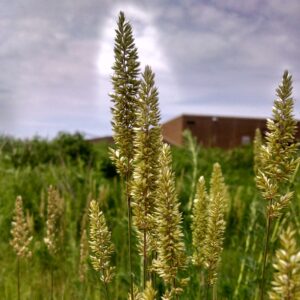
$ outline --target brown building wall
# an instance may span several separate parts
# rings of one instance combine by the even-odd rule
[[[183,135],[182,137],[183,129],[183,118],[181,115],[180,117],[173,119],[167,122],[162,125],[162,132],[164,140],[169,143],[175,145],[182,145],[183,141]]]
[[[252,142],[254,137],[256,128],[260,128],[263,134],[266,130],[266,120],[264,119],[246,118],[210,116],[184,115],[165,123],[162,127],[165,140],[171,143],[171,144],[182,145],[183,141],[182,134],[185,129],[189,129],[201,144],[206,147],[219,147],[227,149],[235,147],[244,144],[248,144]],[[298,127],[297,138],[300,139],[300,124],[298,121]]]

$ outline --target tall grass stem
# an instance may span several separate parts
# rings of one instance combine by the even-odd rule
[[[17,261],[17,275],[18,279],[17,277],[18,292],[18,300],[22,299],[21,298],[20,293],[20,259],[18,256]]]
[[[129,255],[130,275],[130,289],[131,299],[134,300],[133,278],[133,274],[132,257],[132,242],[131,238],[132,224],[131,202],[131,200],[129,190],[129,174],[127,171],[126,175],[126,183],[125,181],[126,187],[126,193],[128,212],[128,239]],[[129,166],[128,165],[127,169],[128,171]]]
[[[267,258],[269,247],[270,228],[271,226],[271,218],[269,214],[268,212],[267,218],[267,222],[266,237],[263,256],[262,274],[261,285],[260,296],[260,300],[263,300],[264,298],[265,281],[266,267]]]

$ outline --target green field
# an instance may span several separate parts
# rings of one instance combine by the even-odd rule
[[[89,144],[79,135],[62,134],[51,143],[40,139],[21,141],[8,138],[1,138],[0,175],[0,299],[17,299],[17,258],[9,243],[12,218],[16,196],[22,194],[25,210],[34,236],[32,246],[33,255],[31,259],[20,261],[21,285],[21,299],[50,299],[51,289],[51,270],[53,270],[54,299],[101,299],[105,299],[103,288],[87,259],[88,270],[83,282],[79,279],[80,237],[83,227],[88,229],[88,220],[83,221],[90,199],[96,199],[104,212],[109,227],[112,233],[112,240],[115,246],[115,253],[112,258],[112,264],[116,266],[116,275],[110,286],[111,299],[126,299],[129,289],[127,234],[127,210],[120,179],[108,156],[108,144]],[[217,285],[219,299],[254,299],[258,291],[265,226],[265,203],[255,185],[253,167],[253,155],[252,146],[225,151],[220,149],[199,149],[196,178],[202,175],[209,181],[214,161],[221,164],[226,184],[229,188],[230,201],[226,214],[226,232]],[[183,217],[183,228],[187,255],[192,255],[191,238],[191,216],[188,206],[189,199],[194,197],[193,186],[193,165],[188,147],[172,148],[173,166],[176,176],[176,187]],[[44,243],[47,201],[47,190],[50,184],[56,187],[64,198],[63,233],[63,243],[59,252],[55,258],[50,256]],[[190,263],[186,271],[191,279],[180,299],[202,299],[204,288],[199,271]],[[298,196],[300,187],[299,176],[295,176],[292,185],[296,192],[288,211],[289,218],[300,233],[299,214],[300,205]],[[271,250],[278,247],[278,234],[285,221],[281,217],[276,221],[271,237]],[[135,282],[139,287],[141,280],[140,259],[134,246],[134,266]],[[268,290],[272,271],[269,264],[267,286]],[[157,291],[163,291],[162,281],[157,280]]]

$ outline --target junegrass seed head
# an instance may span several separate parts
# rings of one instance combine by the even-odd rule
[[[134,135],[134,129],[136,125],[137,95],[140,81],[138,77],[140,71],[139,66],[137,49],[135,45],[132,30],[130,23],[126,21],[124,13],[120,11],[116,32],[114,51],[115,61],[112,68],[114,72],[112,78],[113,90],[115,91],[110,95],[114,106],[111,110],[112,114],[112,125],[114,134],[113,136],[116,148],[110,150],[111,159],[113,160],[120,175],[130,174],[132,170],[133,145]]]
[[[175,180],[172,168],[172,164],[170,146],[164,144],[160,156],[159,163],[160,171],[158,177],[157,202],[156,212],[157,226],[157,250],[158,256],[156,260],[154,260],[153,265],[157,273],[163,280],[167,288],[165,292],[165,296],[170,295],[174,296],[179,294],[183,291],[182,287],[187,283],[187,279],[178,279],[178,271],[186,269],[187,259],[185,252],[185,246],[183,241],[182,220],[182,216],[179,210],[179,205],[175,189]]]
[[[154,74],[149,66],[146,66],[142,78],[139,91],[139,95],[138,108],[136,113],[137,117],[136,123],[134,145],[135,150],[133,164],[134,165],[133,178],[131,188],[132,202],[134,217],[133,222],[139,232],[145,231],[147,235],[147,253],[149,253],[155,248],[154,243],[155,220],[153,216],[154,212],[157,185],[158,167],[158,162],[162,141],[162,137],[160,123],[160,114],[158,106],[158,92],[155,86]],[[139,239],[142,249],[144,240]]]
[[[46,227],[46,235],[44,241],[47,247],[50,254],[55,255],[58,251],[61,245],[62,241],[63,234],[62,225],[62,221],[64,210],[64,199],[60,196],[58,191],[51,185],[48,190],[47,216]]]
[[[90,256],[91,262],[94,269],[99,275],[101,281],[106,284],[111,282],[113,278],[114,274],[114,268],[110,264],[111,257],[114,251],[114,248],[111,242],[111,234],[107,227],[106,222],[104,215],[102,211],[100,211],[98,203],[93,199],[90,204],[89,216],[90,220],[90,234],[89,243],[90,249],[92,253]]]
[[[143,292],[141,296],[141,300],[155,300],[157,292],[156,294],[156,292],[152,286],[152,285],[151,281],[147,281],[145,290]]]
[[[194,201],[192,212],[192,241],[194,250],[193,255],[193,264],[197,266],[202,266],[204,259],[204,243],[206,235],[208,216],[208,208],[209,198],[206,189],[205,184],[205,180],[203,176],[201,176],[198,181],[196,195]]]
[[[276,255],[275,260],[273,266],[275,270],[273,277],[272,286],[269,296],[271,300],[295,300],[300,299],[300,249],[297,245],[296,240],[296,232],[290,225],[280,236],[281,248],[276,251]]]
[[[12,226],[11,231],[12,239],[10,242],[10,244],[13,248],[17,256],[21,258],[28,258],[32,256],[32,253],[30,249],[30,245],[32,240],[32,236],[26,218],[24,217],[22,196],[18,196],[16,199],[15,204],[14,214],[11,226]]]
[[[226,224],[224,217],[227,205],[226,201],[227,197],[227,188],[225,184],[220,165],[216,162],[213,167],[212,177],[210,183],[210,190],[208,210],[208,214],[207,231],[206,233],[204,253],[205,260],[204,264],[208,271],[208,284],[212,285],[216,283],[218,275],[218,267],[220,262],[223,245],[224,235]]]
[[[262,139],[262,135],[260,130],[258,127],[255,132],[255,134],[253,144],[254,165],[254,172],[256,176],[258,173],[258,171],[261,167],[261,148],[263,143]]]
[[[270,202],[268,206],[268,214],[271,218],[278,217],[291,200],[293,193],[287,191],[285,187],[287,182],[291,179],[297,167],[299,160],[296,156],[299,144],[295,140],[297,125],[296,121],[293,115],[294,101],[292,97],[292,77],[286,70],[283,75],[282,82],[277,91],[277,98],[274,102],[272,119],[267,119],[266,143],[261,147],[260,162],[260,167],[257,172],[256,181],[258,188],[261,190],[263,198]]]
[[[83,229],[82,232],[80,242],[80,252],[79,271],[79,279],[82,283],[83,282],[85,281],[88,269],[87,260],[89,255],[88,246],[88,241],[86,229]]]

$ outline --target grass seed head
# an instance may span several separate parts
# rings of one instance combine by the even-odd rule
[[[111,242],[111,234],[108,229],[104,215],[102,211],[100,211],[98,203],[93,199],[90,204],[90,211],[89,215],[90,219],[90,237],[89,241],[90,249],[92,253],[90,256],[91,262],[94,269],[99,275],[100,280],[104,283],[109,283],[112,281],[114,274],[114,268],[110,264],[110,260],[112,255],[114,251],[114,248]]]
[[[196,195],[194,201],[192,213],[192,241],[194,250],[193,257],[193,261],[194,265],[199,266],[203,265],[204,259],[204,242],[206,234],[207,225],[208,217],[208,208],[209,198],[206,189],[205,184],[205,180],[203,176],[201,176],[198,181]]]
[[[120,175],[130,174],[132,171],[133,145],[134,135],[134,129],[136,125],[137,95],[140,82],[138,78],[140,70],[139,71],[138,53],[135,44],[131,26],[129,22],[126,21],[124,13],[120,11],[116,32],[114,51],[115,62],[112,68],[114,72],[112,77],[113,93],[110,95],[114,106],[111,110],[112,114],[112,125],[114,133],[113,137],[117,149],[110,149],[111,158],[114,162]]]
[[[155,248],[155,231],[156,223],[153,215],[155,206],[156,196],[158,169],[158,163],[160,151],[162,144],[162,137],[160,123],[160,114],[158,106],[158,92],[155,86],[154,74],[149,66],[146,66],[142,78],[139,91],[139,97],[135,133],[134,146],[135,150],[133,163],[134,165],[133,178],[131,188],[132,202],[134,217],[134,224],[139,232],[138,237],[142,237],[142,239],[139,238],[141,249],[141,255],[143,252],[143,233],[145,232],[147,236],[147,255]]]
[[[294,174],[299,162],[299,158],[297,158],[297,152],[298,144],[295,139],[297,123],[293,115],[294,101],[292,97],[292,77],[286,70],[283,75],[282,82],[277,91],[277,98],[274,102],[272,119],[267,119],[267,125],[266,140],[265,144],[260,147],[261,151],[260,156],[260,166],[257,171],[256,180],[257,185],[265,199],[270,202],[268,209],[268,213],[270,217],[278,217],[290,201],[292,194],[287,193],[285,186],[287,182],[291,179]]]
[[[296,232],[290,225],[280,236],[281,248],[276,251],[276,257],[273,265],[275,272],[273,276],[272,287],[271,291],[269,292],[269,296],[271,300],[295,300],[300,299],[300,249],[297,245],[296,240]]]
[[[226,224],[224,217],[227,205],[226,201],[227,199],[227,188],[225,184],[220,165],[218,163],[214,163],[213,170],[210,185],[210,190],[208,210],[208,216],[207,229],[205,241],[204,254],[205,260],[204,264],[208,271],[208,284],[213,285],[217,281],[218,271],[218,266],[220,261],[221,255],[223,249],[223,245],[224,235]]]
[[[62,225],[62,221],[64,210],[64,199],[60,196],[58,191],[51,185],[48,190],[47,216],[46,227],[46,235],[44,241],[47,247],[50,254],[54,255],[58,252],[63,235]]]
[[[30,249],[30,244],[32,240],[32,236],[29,229],[29,225],[27,222],[26,218],[24,217],[22,196],[18,196],[16,199],[13,219],[11,231],[12,239],[10,243],[14,250],[17,256],[21,258],[28,258],[32,256],[32,253]]]
[[[177,295],[182,292],[182,284],[186,281],[180,281],[177,277],[179,271],[185,269],[187,261],[183,239],[182,222],[182,216],[179,210],[179,204],[176,193],[175,186],[174,175],[171,168],[172,164],[170,146],[164,144],[160,156],[159,164],[160,170],[158,178],[157,201],[156,213],[157,225],[158,258],[152,263],[158,275],[163,279],[165,286],[169,287],[165,293],[168,294]]]

